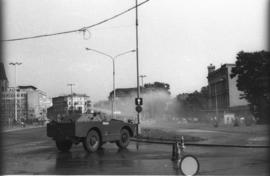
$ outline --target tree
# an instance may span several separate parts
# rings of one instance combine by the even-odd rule
[[[269,112],[269,87],[270,65],[270,52],[263,51],[250,53],[244,52],[242,51],[237,54],[236,66],[232,69],[231,78],[237,77],[237,88],[244,93],[241,96],[241,98],[245,98],[251,105],[251,112],[257,117],[258,117],[261,122],[265,122],[269,121],[267,115]]]
[[[169,88],[170,90],[170,85],[166,83],[158,82],[154,82],[153,84],[149,83],[144,85],[144,87],[146,90],[147,92],[147,90],[158,91],[164,91],[168,93],[169,95],[170,93]]]
[[[196,91],[188,95],[187,99],[184,101],[184,105],[185,103],[189,109],[189,111],[198,113],[199,111],[206,110],[207,108],[207,98],[208,100],[207,88],[205,87],[203,87],[200,92]]]
[[[208,101],[208,87],[202,87],[200,91],[201,92],[195,91],[193,93],[185,94],[180,94],[176,97],[179,104],[179,109],[182,111],[178,111],[179,115],[194,117],[193,116],[199,117],[203,116],[203,111],[204,113],[207,109]]]

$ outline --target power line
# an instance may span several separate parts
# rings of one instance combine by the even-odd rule
[[[123,25],[111,26],[102,28],[98,28],[94,29],[95,31],[106,30],[116,29],[125,28],[129,28],[135,26],[132,24],[125,24],[127,25]]]
[[[49,34],[45,34],[39,35],[28,37],[17,38],[13,39],[1,40],[3,42],[8,42],[24,40],[40,38],[44,37],[48,37],[53,36],[67,34],[77,32],[85,32],[87,29],[92,28],[96,26],[100,25],[111,20],[120,16],[136,8],[136,6],[134,6],[124,11],[109,18],[101,21],[97,23],[78,29],[72,30],[61,32]],[[142,5],[151,0],[145,0],[137,5],[137,7]]]

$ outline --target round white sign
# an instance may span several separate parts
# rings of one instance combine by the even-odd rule
[[[191,155],[187,155],[183,157],[180,163],[180,168],[182,173],[187,176],[192,176],[197,174],[199,170],[199,163],[196,157],[195,157]]]

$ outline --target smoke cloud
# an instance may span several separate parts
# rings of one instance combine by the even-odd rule
[[[147,91],[146,93],[142,93],[141,96],[143,99],[143,104],[142,106],[143,110],[141,113],[141,118],[142,122],[148,120],[156,120],[165,119],[167,116],[169,108],[168,107],[170,103],[169,103],[171,99],[169,94],[167,92],[163,91],[158,91],[154,90],[156,91]],[[119,119],[123,120],[130,119],[136,120],[137,114],[136,110],[135,109],[136,105],[135,104],[135,99],[137,96],[136,92],[132,92],[122,97],[117,97],[115,101],[115,110],[116,118]],[[111,115],[110,111],[109,110],[111,107],[111,102],[107,101],[105,102],[99,103],[94,106],[107,113],[107,115]]]

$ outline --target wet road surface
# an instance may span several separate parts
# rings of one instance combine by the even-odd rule
[[[109,143],[103,145],[103,149],[93,153],[88,153],[84,151],[82,144],[74,145],[69,153],[64,153],[60,152],[56,149],[54,141],[47,137],[45,128],[37,128],[3,133],[4,141],[3,147],[4,174],[57,174],[61,175],[76,174],[85,174],[89,175],[98,174],[109,174],[114,175],[127,174],[138,175],[136,174],[147,175],[176,175],[181,174],[175,163],[171,159],[172,146],[168,145],[139,143],[131,142],[127,150],[119,150],[115,144]],[[192,147],[188,146],[185,151],[186,154],[191,154],[196,156],[200,163],[200,169],[199,174],[206,175],[268,175],[269,171],[268,166],[270,162],[268,158],[268,149],[240,148],[200,147]]]

